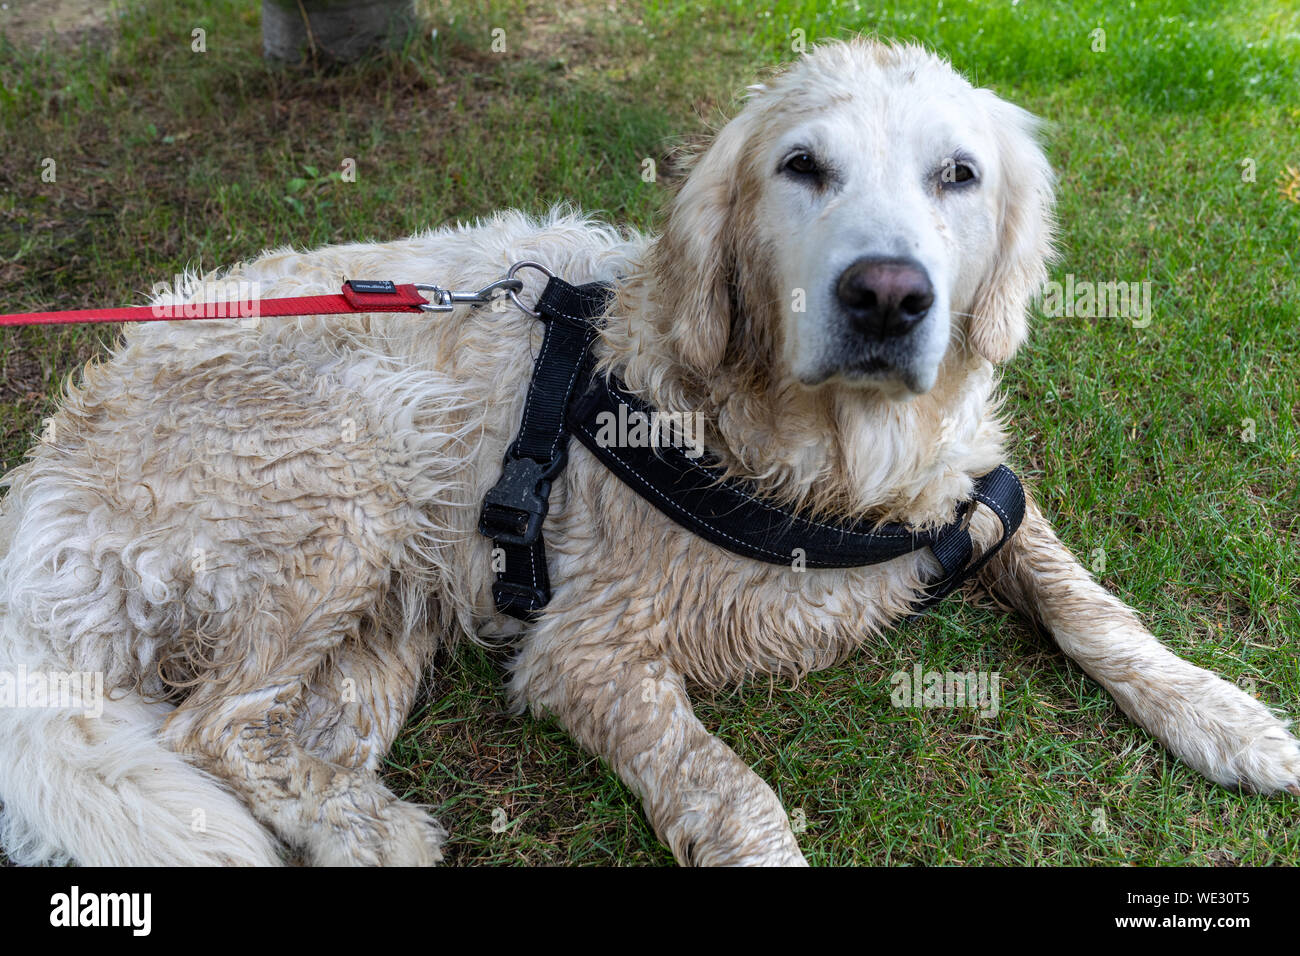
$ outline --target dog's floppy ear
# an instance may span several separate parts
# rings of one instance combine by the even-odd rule
[[[1027,336],[1027,309],[1047,278],[1047,266],[1054,255],[1053,172],[1037,140],[1038,120],[1023,109],[1003,101],[987,90],[978,91],[988,103],[994,138],[999,152],[1001,196],[994,265],[976,296],[967,340],[976,352],[996,365],[1009,361]]]
[[[749,119],[745,110],[718,133],[709,147],[696,161],[671,203],[665,230],[655,246],[657,285],[666,339],[678,359],[704,377],[714,371],[724,359],[732,325],[733,294],[731,286],[736,271],[735,223]]]

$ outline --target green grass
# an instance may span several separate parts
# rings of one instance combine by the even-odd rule
[[[1300,287],[1300,204],[1283,189],[1300,163],[1300,15],[1286,2],[1104,2],[784,3],[760,14],[741,3],[582,4],[561,15],[517,0],[442,3],[427,32],[398,53],[329,75],[287,75],[262,65],[255,3],[148,0],[121,8],[101,34],[75,42],[0,45],[0,282],[3,311],[128,303],[188,265],[220,266],[276,245],[391,237],[510,205],[537,211],[561,199],[648,228],[663,187],[640,180],[643,157],[669,168],[673,144],[716,125],[757,69],[789,59],[792,29],[813,40],[865,30],[930,43],[975,79],[1048,119],[1049,154],[1058,170],[1062,257],[1054,276],[1153,282],[1153,323],[1140,330],[1119,319],[1037,318],[1034,337],[1005,375],[1018,464],[1077,553],[1107,552],[1104,579],[1181,655],[1252,687],[1267,703],[1300,713],[1300,489]],[[1132,725],[1046,638],[994,611],[951,600],[924,620],[793,688],[758,686],[698,701],[699,715],[809,821],[801,843],[813,863],[1150,864],[1300,864],[1297,801],[1231,794],[1200,779]],[[552,724],[504,714],[496,663],[472,647],[439,667],[436,692],[418,710],[390,756],[389,782],[400,794],[432,803],[453,833],[452,863],[669,863],[629,791]],[[36,329],[0,335],[0,458],[6,468],[20,461],[64,380],[110,336],[104,331]],[[888,675],[917,661],[934,670],[999,670],[1005,698],[998,717],[890,707]],[[330,176],[345,156],[357,159],[357,183]],[[490,29],[507,28],[508,53],[489,53]],[[193,27],[208,29],[208,54],[189,52]],[[57,160],[57,184],[40,181],[42,158]],[[1106,30],[1106,52],[1092,51],[1096,27]],[[506,832],[492,832],[493,811],[505,810]],[[1245,418],[1255,421],[1255,441],[1240,439]],[[1255,182],[1242,181],[1244,159],[1254,160]]]

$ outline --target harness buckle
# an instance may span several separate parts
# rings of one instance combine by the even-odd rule
[[[535,621],[539,611],[549,603],[550,594],[540,588],[517,582],[498,580],[492,584],[492,593],[495,606],[502,612],[525,622]]]
[[[516,455],[513,446],[505,458],[502,476],[485,496],[478,527],[480,533],[497,541],[520,546],[530,546],[539,539],[544,518],[548,513],[551,481],[564,466],[568,455],[562,455],[547,463],[540,463],[529,457]]]

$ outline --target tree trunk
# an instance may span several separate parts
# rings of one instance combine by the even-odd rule
[[[401,42],[415,21],[411,0],[262,0],[262,27],[265,58],[298,64],[306,57],[325,62],[343,62],[352,60],[375,48]]]

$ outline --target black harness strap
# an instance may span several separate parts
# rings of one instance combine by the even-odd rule
[[[1014,473],[1004,464],[977,479],[971,499],[985,505],[997,516],[1002,528],[1002,535],[971,565],[973,547],[965,519],[971,503],[965,502],[959,506],[957,520],[941,529],[935,543],[931,545],[932,552],[944,569],[945,577],[931,585],[929,593],[914,605],[913,619],[974,577],[1019,528],[1025,514],[1025,499],[1023,487]]]
[[[592,375],[589,348],[598,331],[594,320],[603,313],[611,290],[599,282],[577,288],[552,277],[536,306],[547,327],[528,392],[519,434],[505,456],[503,476],[486,495],[478,529],[503,553],[492,594],[499,611],[530,621],[549,601],[551,593],[541,529],[553,480],[566,464],[570,430],[614,474],[673,521],[716,545],[741,556],[773,564],[814,569],[872,565],[929,547],[944,572],[914,607],[917,613],[940,601],[976,573],[1016,531],[1023,517],[1025,504],[1022,485],[1005,464],[977,479],[971,500],[959,504],[953,521],[936,530],[920,531],[895,523],[823,521],[763,501],[748,482],[724,477],[717,465],[670,442],[619,443],[600,440],[601,424],[640,415],[653,423],[657,411],[625,390],[617,379]],[[998,516],[1003,532],[1000,539],[972,564],[973,544],[967,527],[971,502],[983,503]]]
[[[723,479],[721,472],[708,461],[690,457],[683,449],[670,443],[650,448],[602,443],[598,433],[603,416],[650,419],[656,410],[624,390],[620,381],[591,378],[584,393],[576,398],[570,413],[570,425],[580,441],[618,477],[680,525],[719,546],[746,557],[773,564],[790,565],[799,557],[807,568],[840,568],[887,560],[930,545],[936,537],[895,524],[878,527],[868,523],[829,525],[771,505],[758,497],[747,482]]]
[[[494,542],[493,565],[499,567],[493,589],[495,605],[504,613],[528,622],[550,601],[551,590],[541,529],[548,510],[551,483],[567,463],[569,434],[564,419],[570,396],[589,366],[589,348],[598,331],[592,320],[605,310],[608,287],[598,284],[576,287],[552,277],[535,306],[547,328],[534,367],[519,432],[505,455],[502,478],[485,495],[478,530]]]
[[[746,481],[724,477],[721,469],[673,444],[631,446],[600,440],[601,423],[642,416],[649,422],[657,410],[625,391],[617,379],[591,378],[570,408],[569,423],[574,434],[606,467],[664,514],[695,534],[735,554],[772,564],[810,568],[840,568],[870,565],[929,547],[944,571],[917,607],[918,611],[942,599],[975,573],[1016,530],[1024,515],[1023,488],[1005,464],[977,480],[971,500],[986,504],[998,516],[1004,532],[1000,540],[972,565],[973,544],[966,523],[971,501],[961,502],[951,523],[932,531],[918,531],[901,524],[861,520],[839,523],[815,520],[763,501]]]

